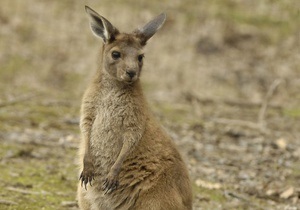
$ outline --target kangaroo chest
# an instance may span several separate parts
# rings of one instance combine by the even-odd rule
[[[129,127],[134,127],[138,123],[137,112],[133,111],[136,109],[135,104],[133,99],[125,94],[112,92],[101,97],[97,105],[97,109],[95,118],[92,129],[91,142],[91,146],[92,152],[96,160],[96,164],[104,170],[105,168],[108,169],[113,164],[117,157],[122,147],[124,134]]]

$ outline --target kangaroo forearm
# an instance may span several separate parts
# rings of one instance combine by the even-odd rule
[[[85,153],[89,153],[90,147],[90,140],[92,127],[95,117],[95,103],[91,100],[95,97],[91,93],[90,88],[86,93],[82,104],[81,111],[80,127],[85,147]]]
[[[90,141],[92,125],[93,122],[91,118],[83,118],[81,121],[80,125],[83,139],[85,143],[84,146],[85,144],[85,150],[89,150]]]
[[[130,142],[125,140],[122,147],[120,152],[117,158],[117,159],[113,165],[111,169],[112,172],[117,175],[119,172],[124,161],[128,156],[133,149],[134,149],[134,145]]]

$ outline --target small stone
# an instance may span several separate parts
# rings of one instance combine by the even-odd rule
[[[283,138],[279,138],[281,139],[277,139],[275,142],[275,146],[279,149],[284,150],[287,148],[287,141]]]
[[[277,193],[275,190],[271,189],[270,189],[266,191],[266,195],[271,196]]]
[[[220,189],[222,187],[220,183],[212,183],[199,179],[198,178],[195,182],[195,184],[199,187],[201,187],[209,189]]]
[[[73,201],[62,201],[61,205],[65,207],[73,207],[77,206],[77,202]]]

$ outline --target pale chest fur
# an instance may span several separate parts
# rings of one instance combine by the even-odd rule
[[[141,108],[135,98],[133,94],[123,91],[110,90],[109,92],[105,91],[99,92],[99,97],[97,101],[96,114],[94,122],[92,127],[91,138],[91,150],[92,154],[95,158],[95,165],[97,169],[102,173],[107,173],[117,158],[122,147],[124,139],[124,134],[128,131],[135,130],[139,130],[142,121],[141,116]]]

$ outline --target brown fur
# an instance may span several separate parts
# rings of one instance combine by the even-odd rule
[[[78,186],[78,197],[80,209],[85,210],[178,210],[192,210],[192,198],[191,185],[186,167],[174,144],[155,119],[148,107],[141,88],[139,78],[143,63],[136,58],[142,54],[143,46],[152,35],[146,39],[141,38],[144,34],[135,33],[129,34],[119,33],[116,29],[111,31],[110,35],[105,37],[101,32],[100,36],[104,41],[101,66],[95,78],[88,88],[83,97],[81,113],[81,123],[82,141],[80,146],[81,182]],[[112,51],[117,51],[121,53],[121,59],[112,59]],[[129,78],[127,71],[135,72],[135,77]],[[108,21],[100,16],[102,20]]]

